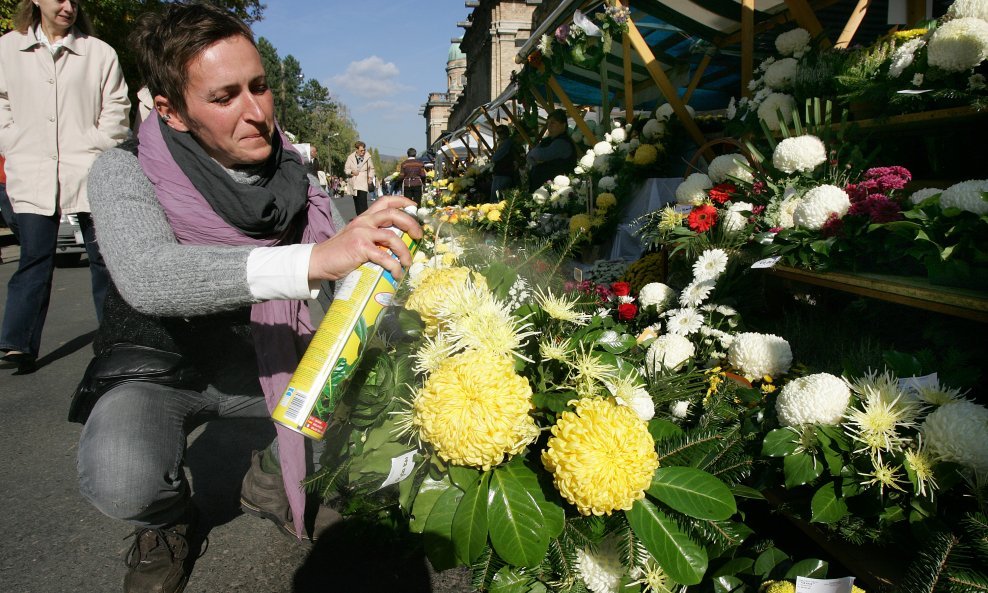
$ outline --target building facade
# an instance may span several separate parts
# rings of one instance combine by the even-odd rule
[[[427,146],[432,146],[448,128],[449,118],[454,104],[462,92],[466,82],[466,70],[467,62],[465,54],[460,50],[459,42],[454,42],[449,49],[446,68],[447,78],[447,91],[430,93],[427,101],[423,106],[421,114],[426,118],[426,124]]]

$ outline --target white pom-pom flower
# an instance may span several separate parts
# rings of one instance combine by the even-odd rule
[[[580,166],[581,166],[588,170],[593,168],[596,155],[593,150],[589,150],[579,161]]]
[[[613,146],[608,142],[604,141],[600,141],[593,146],[593,151],[596,156],[604,156],[609,155],[613,153]]]
[[[809,44],[811,37],[807,30],[801,28],[797,28],[781,34],[775,39],[775,46],[778,52],[784,56],[791,56],[795,53],[805,51]]]
[[[571,181],[568,176],[564,175],[558,175],[553,178],[551,183],[552,187],[557,190],[563,189],[571,186]]]
[[[617,127],[609,133],[610,139],[611,144],[619,144],[624,143],[627,137],[626,132],[623,127]]]
[[[616,179],[612,176],[603,176],[598,182],[598,190],[602,192],[609,192],[613,190],[617,187]]]
[[[577,548],[576,553],[576,564],[578,573],[589,591],[593,593],[617,593],[625,571],[619,552],[616,541],[614,537],[608,537],[599,543],[594,551],[588,548]]]
[[[644,126],[642,132],[645,138],[649,140],[655,139],[661,136],[665,133],[665,124],[655,119],[649,119]]]
[[[638,302],[642,307],[655,306],[659,312],[663,312],[663,305],[669,302],[674,298],[676,294],[674,290],[665,284],[656,282],[645,284],[641,289],[638,296]]]
[[[665,334],[660,336],[650,345],[645,358],[646,369],[651,374],[655,374],[664,368],[674,370],[680,367],[695,355],[695,345],[688,339],[678,334]]]
[[[776,131],[780,129],[780,123],[778,117],[778,112],[781,111],[784,120],[787,124],[792,122],[792,112],[795,105],[795,100],[791,95],[780,93],[770,93],[760,104],[757,111],[759,119],[765,122],[767,127],[771,130]]]
[[[795,76],[798,66],[798,61],[790,57],[781,59],[770,65],[764,75],[764,80],[767,86],[775,90],[786,90],[791,87],[793,77]]]
[[[689,413],[691,403],[687,400],[679,400],[670,404],[670,412],[672,416],[682,419],[686,418]]]
[[[752,173],[746,168],[749,164],[747,158],[739,153],[716,156],[709,164],[707,174],[714,183],[717,184],[738,179],[749,183],[753,181]]]
[[[723,214],[722,225],[724,230],[728,233],[736,233],[742,231],[748,223],[748,216],[744,213],[751,213],[754,207],[753,204],[745,202],[734,202]]]
[[[983,20],[988,21],[988,2],[985,0],[955,0],[948,9],[947,16],[954,18],[974,17]]]
[[[728,352],[728,362],[750,380],[767,376],[775,376],[788,372],[793,358],[790,345],[786,340],[776,335],[751,332],[746,332],[735,335]]]
[[[707,190],[713,186],[711,179],[706,174],[700,173],[693,173],[686,178],[677,188],[675,192],[677,202],[681,204],[686,204],[699,205],[707,200]]]
[[[665,103],[657,108],[655,112],[655,118],[661,121],[667,120],[674,114],[674,110],[670,103]],[[691,118],[695,115],[694,109],[690,106],[686,104],[685,108]]]
[[[949,72],[960,72],[974,68],[988,57],[988,22],[975,17],[965,17],[946,22],[935,30],[929,41],[927,57],[930,65]]]
[[[789,174],[797,172],[808,173],[812,171],[818,166],[826,161],[826,148],[824,144],[818,137],[811,135],[803,135],[783,139],[776,147],[773,154],[773,165],[782,172]]]
[[[924,188],[917,191],[910,195],[909,199],[912,204],[917,205],[923,202],[933,196],[941,194],[943,190],[936,188]]]
[[[988,471],[988,408],[965,400],[961,400],[942,405],[927,416],[921,428],[924,443],[931,454],[938,460],[956,463],[983,473]]]
[[[799,195],[793,194],[783,200],[779,207],[778,216],[778,227],[785,229],[791,228],[795,226],[793,214],[803,199]]]
[[[841,188],[831,185],[821,185],[808,191],[793,211],[793,219],[794,225],[813,230],[820,230],[832,215],[842,218],[850,208],[850,200],[848,194]]]
[[[988,214],[988,201],[982,195],[988,191],[988,180],[969,180],[954,185],[943,191],[940,197],[940,204],[942,208],[955,208],[979,215]]]
[[[849,404],[851,392],[847,384],[836,376],[826,373],[819,373],[792,380],[783,387],[779,394],[776,404],[776,410],[781,426],[797,426],[808,424],[836,425],[840,423]]]

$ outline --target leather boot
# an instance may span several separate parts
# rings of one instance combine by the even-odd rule
[[[124,581],[124,593],[180,593],[184,590],[196,560],[199,558],[204,537],[197,531],[198,521],[198,514],[194,506],[190,506],[186,517],[176,524],[161,528],[137,528],[133,534],[135,540],[125,557],[125,562],[128,568]]]

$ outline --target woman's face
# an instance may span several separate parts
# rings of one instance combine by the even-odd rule
[[[207,153],[225,167],[230,168],[240,165],[255,165],[263,162],[270,156],[273,136],[275,129],[273,95],[267,84],[259,54],[251,42],[239,35],[221,40],[210,46],[191,62],[187,68],[188,82],[185,93],[187,115],[183,117],[172,109],[166,109],[171,127],[179,131],[190,131]]]
[[[38,0],[36,3],[40,10],[42,26],[45,30],[63,33],[66,31],[75,23],[77,16],[77,8],[78,2],[75,0]]]

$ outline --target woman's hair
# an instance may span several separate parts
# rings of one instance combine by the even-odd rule
[[[142,15],[129,39],[134,50],[139,71],[152,96],[161,95],[168,99],[171,106],[184,116],[187,112],[184,94],[188,81],[187,68],[200,54],[216,42],[232,37],[241,36],[256,46],[251,29],[232,13],[205,3],[181,3],[167,4],[162,11]]]
[[[41,20],[41,15],[40,8],[34,4],[33,0],[21,0],[16,9],[13,16],[14,25],[14,29],[22,34],[26,34],[30,28],[35,27]],[[93,30],[91,22],[79,3],[75,1],[76,17],[74,25],[80,32],[88,36],[93,36]]]
[[[566,124],[568,123],[568,118],[565,110],[561,109],[556,109],[551,112],[547,115],[546,120],[553,120],[559,123]]]
[[[354,143],[354,148],[357,149],[362,147],[366,148],[366,144],[362,141],[358,140]]]

